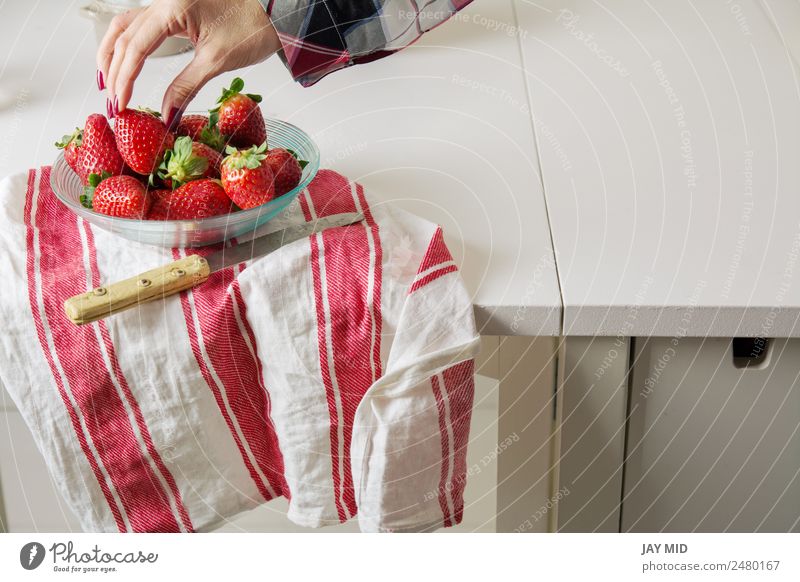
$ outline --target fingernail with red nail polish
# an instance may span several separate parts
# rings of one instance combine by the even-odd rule
[[[119,111],[118,102],[118,98],[115,96],[113,101],[112,110],[114,116],[118,115]]]
[[[166,122],[167,127],[172,131],[175,127],[180,122],[183,112],[183,110],[177,107],[172,107],[169,112]]]
[[[103,75],[102,70],[101,72],[98,68],[96,78],[98,89],[98,90],[102,91],[105,87]]]
[[[111,101],[107,98],[106,103],[107,116],[110,120],[114,118],[114,114],[112,108]]]

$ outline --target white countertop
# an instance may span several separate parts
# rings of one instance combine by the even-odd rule
[[[263,93],[266,113],[291,121],[311,133],[322,148],[323,164],[359,181],[380,200],[394,203],[441,224],[475,303],[478,325],[485,334],[557,335],[560,331],[561,305],[517,38],[483,25],[484,18],[513,23],[511,2],[477,1],[460,16],[458,24],[442,26],[405,51],[376,63],[338,72],[306,90],[294,83],[277,58],[239,73],[250,91]],[[0,176],[53,161],[56,151],[52,143],[94,111],[105,112],[105,95],[95,90],[94,40],[92,25],[78,14],[79,2],[44,0],[31,7],[28,3],[7,3],[0,24],[0,52],[6,61],[0,70],[0,85],[8,97],[0,112]],[[148,60],[135,90],[133,102],[159,109],[164,88],[191,55]],[[221,87],[228,84],[232,74],[213,81],[195,100],[202,107],[215,101]],[[30,39],[47,39],[38,46]]]
[[[539,135],[542,168],[564,301],[564,335],[800,335],[800,70],[791,57],[800,53],[800,4],[794,0],[645,1],[543,0],[536,4],[518,1],[520,25],[532,33],[524,40],[524,58]]]
[[[293,122],[310,132],[321,146],[324,164],[362,182],[379,200],[396,203],[443,225],[472,295],[482,333],[537,335],[800,335],[800,283],[793,280],[800,271],[800,66],[800,4],[795,0],[676,1],[596,0],[477,0],[452,22],[426,35],[418,44],[381,62],[340,71],[307,90],[295,85],[276,58],[242,72],[250,90],[264,93],[267,113]],[[104,97],[94,86],[94,37],[90,23],[78,15],[79,2],[43,0],[33,7],[20,3],[5,7],[0,26],[0,132],[0,176],[53,161],[53,142],[93,111],[104,111]],[[191,55],[148,60],[133,101],[158,109],[165,86]],[[225,75],[200,94],[198,104],[210,103],[233,75]],[[47,39],[32,48],[31,39]]]

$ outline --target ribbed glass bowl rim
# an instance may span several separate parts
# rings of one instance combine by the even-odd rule
[[[303,172],[305,176],[295,188],[279,197],[269,201],[260,206],[223,215],[200,219],[166,220],[154,220],[114,217],[95,212],[81,205],[79,200],[75,200],[60,191],[54,181],[56,174],[56,168],[74,173],[65,160],[63,151],[58,154],[50,175],[50,184],[52,190],[60,201],[83,217],[97,217],[110,223],[131,226],[135,225],[138,230],[157,232],[170,230],[173,226],[199,227],[211,229],[224,227],[234,224],[240,224],[258,220],[265,211],[269,212],[270,206],[280,202],[288,203],[309,185],[318,172],[320,164],[320,153],[317,145],[306,132],[293,124],[285,121],[273,118],[265,118],[267,125],[280,125],[300,135],[307,143],[313,154]]]

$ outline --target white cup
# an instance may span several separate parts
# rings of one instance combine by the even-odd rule
[[[151,0],[94,0],[87,5],[80,8],[81,14],[94,22],[96,38],[98,43],[102,40],[113,17],[130,9],[139,7],[149,4]],[[159,57],[173,55],[191,50],[192,46],[188,39],[175,37],[168,37],[150,56]]]

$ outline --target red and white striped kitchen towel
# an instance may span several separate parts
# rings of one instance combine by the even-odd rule
[[[332,171],[322,171],[285,215],[267,224],[266,231],[319,216],[363,210],[366,220],[358,225],[330,230],[291,244],[269,256],[219,272],[195,290],[137,308],[94,324],[78,327],[66,320],[62,305],[67,297],[168,262],[185,253],[131,243],[90,225],[59,204],[49,185],[49,167],[5,179],[0,185],[0,277],[5,283],[0,308],[3,324],[0,376],[29,426],[55,480],[87,531],[193,531],[210,529],[227,518],[282,495],[289,499],[289,517],[296,523],[313,527],[343,522],[356,516],[363,531],[419,531],[457,524],[462,515],[477,336],[468,296],[438,226],[385,204],[371,208],[361,187]]]

